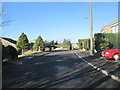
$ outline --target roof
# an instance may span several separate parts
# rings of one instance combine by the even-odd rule
[[[0,40],[4,46],[9,46],[9,45],[14,47],[15,48],[16,48],[16,44],[13,43],[5,39],[0,37]]]

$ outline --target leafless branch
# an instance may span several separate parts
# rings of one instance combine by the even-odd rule
[[[5,12],[6,10],[6,4],[2,5],[0,7],[0,27],[4,26],[9,25],[11,21],[9,17],[8,19],[7,16]]]

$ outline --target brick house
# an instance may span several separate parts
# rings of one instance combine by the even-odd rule
[[[117,22],[113,22],[109,24],[104,26],[103,28],[102,26],[101,32],[104,33],[118,33],[118,28],[120,24],[120,21],[115,21]]]

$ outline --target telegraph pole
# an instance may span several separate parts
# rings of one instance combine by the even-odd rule
[[[93,55],[93,23],[92,18],[93,20],[92,15],[92,0],[90,0],[90,55]]]

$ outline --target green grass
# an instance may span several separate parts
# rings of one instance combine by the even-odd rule
[[[66,50],[69,50],[70,49],[70,45],[62,44],[56,45],[58,47],[62,47]]]

